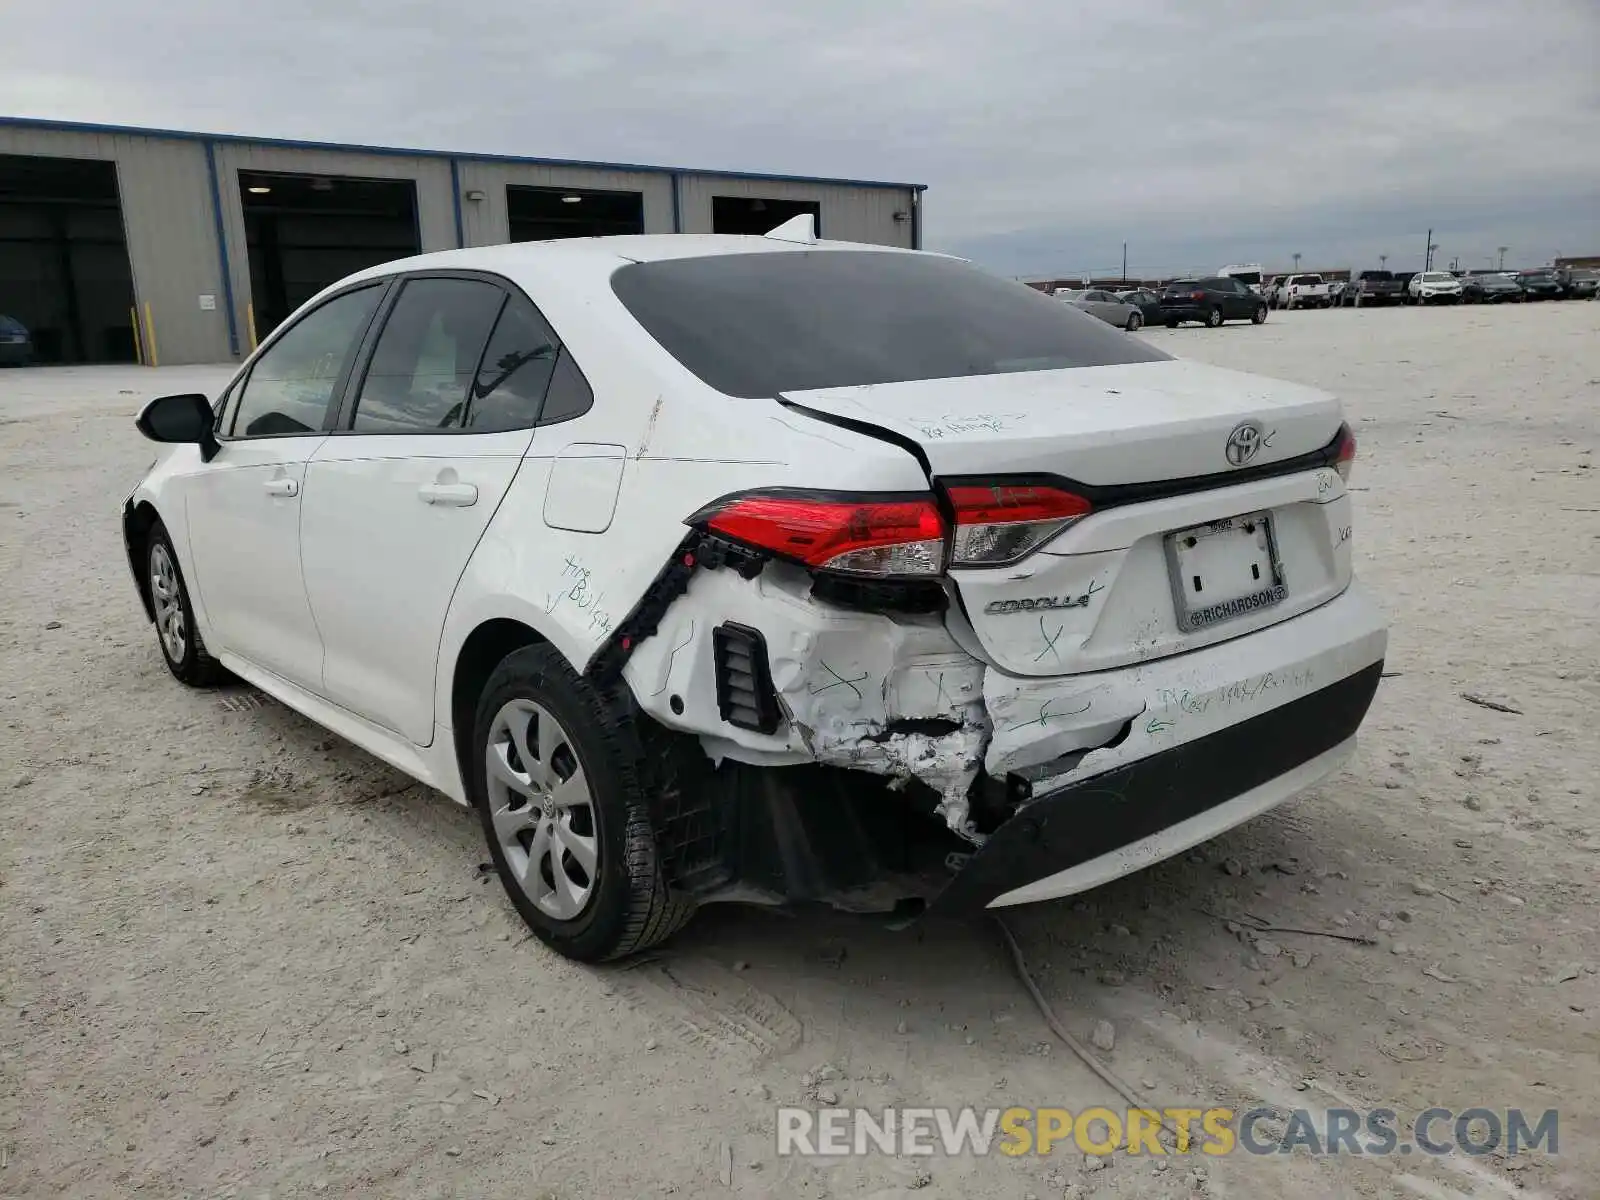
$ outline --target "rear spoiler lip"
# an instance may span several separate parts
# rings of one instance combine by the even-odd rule
[[[1110,485],[1089,485],[1064,476],[1039,472],[936,476],[921,446],[914,439],[870,422],[823,412],[781,397],[777,401],[797,413],[903,448],[917,459],[928,479],[942,490],[950,486],[990,486],[998,483],[1058,487],[1087,499],[1096,511],[1116,506],[1158,500],[1334,466],[1343,433],[1349,423],[1342,421],[1331,439],[1323,447],[1279,461],[1184,478]]]

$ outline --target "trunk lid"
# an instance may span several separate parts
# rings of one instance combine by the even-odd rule
[[[1336,437],[1343,417],[1336,398],[1318,390],[1191,362],[1167,361],[785,393],[789,406],[901,444],[923,457],[933,483],[997,484],[1008,477],[1045,477],[1092,500],[1096,510],[1018,562],[996,567],[950,569],[959,604],[948,616],[953,633],[1005,671],[1030,677],[1100,670],[1197,648],[1276,623],[1332,598],[1349,582],[1349,514],[1342,481],[1330,467],[1274,474],[1270,467],[1323,449]],[[1233,438],[1247,423],[1255,425],[1254,437]]]
[[[981,376],[785,393],[783,398],[795,407],[879,428],[918,447],[934,476],[1049,473],[1096,487],[1185,479],[1234,469],[1226,451],[1229,436],[1240,423],[1253,419],[1261,426],[1263,443],[1246,465],[1256,468],[1323,448],[1335,436],[1342,418],[1337,399],[1319,390],[1192,362],[1175,360],[1050,371]]]

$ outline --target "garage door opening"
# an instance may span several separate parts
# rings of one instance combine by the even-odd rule
[[[821,236],[820,202],[741,197],[713,196],[712,203],[713,232],[719,234],[763,235],[796,216],[807,214],[813,215],[817,236]]]
[[[41,363],[114,363],[135,361],[134,290],[125,237],[115,164],[109,161],[27,156],[0,155],[0,313],[21,323],[31,336],[31,361]]]
[[[386,180],[240,171],[239,182],[244,213],[250,272],[252,341],[259,341],[309,297],[353,272],[420,252],[415,185],[412,180]]]
[[[553,188],[513,185],[506,188],[510,240],[516,242],[640,233],[644,230],[642,193],[572,188]]]

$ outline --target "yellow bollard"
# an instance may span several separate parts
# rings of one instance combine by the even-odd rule
[[[145,307],[146,342],[148,349],[149,365],[153,367],[159,366],[156,335],[153,320],[153,316],[150,303],[146,302]]]
[[[258,344],[253,301],[247,303],[247,326],[249,337],[250,352],[254,352]]]

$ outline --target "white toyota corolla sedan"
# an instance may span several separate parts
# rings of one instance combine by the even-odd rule
[[[146,406],[138,428],[168,448],[123,506],[124,538],[137,587],[174,677],[196,687],[236,675],[478,813],[509,898],[539,937],[579,960],[622,956],[665,938],[706,901],[823,902],[858,912],[967,911],[1071,895],[1185,850],[1288,799],[1344,762],[1378,683],[1387,641],[1384,617],[1352,576],[1349,474],[1355,446],[1336,399],[1320,391],[1180,360],[1053,299],[945,256],[815,240],[805,217],[764,237],[640,236],[482,247],[387,263],[329,287],[273,332],[217,397],[169,395]]]

